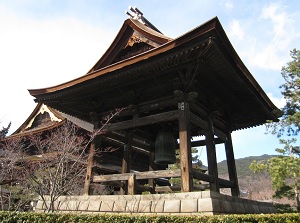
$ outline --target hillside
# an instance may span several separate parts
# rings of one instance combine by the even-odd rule
[[[255,175],[254,174],[249,168],[250,165],[254,160],[259,161],[267,160],[275,156],[273,155],[269,155],[265,154],[261,156],[251,156],[243,158],[237,159],[236,160],[236,165],[238,177],[251,176]],[[219,175],[227,174],[227,165],[226,160],[225,160],[218,163],[218,169]]]
[[[275,156],[273,155],[265,155],[259,156],[251,156],[243,158],[236,159],[236,165],[239,184],[240,189],[241,193],[241,197],[256,200],[261,200],[270,201],[272,200],[279,203],[287,203],[292,204],[293,202],[289,200],[284,198],[279,200],[272,197],[274,193],[272,186],[271,180],[267,173],[265,172],[257,174],[254,174],[249,168],[250,165],[254,160],[259,161],[267,160]],[[220,178],[228,179],[228,174],[226,160],[218,163],[218,172]],[[230,189],[221,189],[221,193],[230,194]]]

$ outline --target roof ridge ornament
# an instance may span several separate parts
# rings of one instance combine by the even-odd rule
[[[134,19],[140,22],[145,25],[145,22],[143,18],[143,13],[135,6],[133,7],[129,6],[129,10],[133,13],[132,14],[128,11],[125,11],[125,13],[133,19]]]
[[[135,6],[133,7],[129,6],[129,10],[132,12],[126,11],[125,10],[125,14],[126,14],[131,18],[138,21],[139,22],[156,31],[157,32],[161,33],[162,34],[155,26],[144,17],[142,12]]]

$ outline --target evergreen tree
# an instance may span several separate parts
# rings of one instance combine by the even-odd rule
[[[272,134],[276,134],[280,139],[280,143],[284,145],[284,147],[276,150],[280,155],[262,163],[253,162],[249,167],[255,172],[266,170],[270,174],[272,181],[272,185],[275,192],[274,197],[283,197],[294,198],[296,202],[298,213],[300,210],[299,191],[300,183],[300,152],[299,147],[297,144],[297,138],[300,131],[300,51],[295,49],[290,52],[292,60],[286,64],[282,69],[281,73],[286,83],[280,86],[283,95],[286,101],[286,103],[282,110],[283,114],[279,122],[268,123],[267,128]]]

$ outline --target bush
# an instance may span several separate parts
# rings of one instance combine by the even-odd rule
[[[196,223],[200,222],[211,223],[276,223],[298,223],[300,218],[300,213],[278,214],[269,214],[235,215],[202,216],[175,216],[135,215],[104,214],[100,215],[92,214],[67,214],[51,213],[47,214],[43,213],[21,212],[0,212],[0,222],[7,223],[76,223],[103,223],[107,222],[122,223]]]

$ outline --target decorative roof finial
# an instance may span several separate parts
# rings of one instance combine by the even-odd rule
[[[138,21],[143,24],[152,29],[160,33],[161,33],[157,28],[144,17],[142,12],[135,6],[133,7],[129,6],[129,10],[132,12],[126,11],[124,12],[131,18]]]
[[[125,11],[125,13],[133,19],[134,19],[142,23],[142,24],[146,24],[145,23],[143,16],[143,13],[135,6],[133,7],[129,6],[130,11],[134,14],[132,14],[128,11]]]

